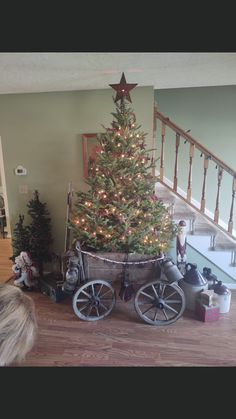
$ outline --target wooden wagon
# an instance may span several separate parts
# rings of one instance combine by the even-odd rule
[[[141,255],[137,261],[137,255],[130,254],[124,261],[124,255],[120,254],[100,254],[84,251],[80,247],[79,242],[76,242],[76,247],[77,255],[68,267],[65,281],[62,287],[63,292],[72,294],[72,304],[75,314],[81,319],[87,321],[96,321],[104,318],[112,312],[116,302],[116,292],[113,286],[113,281],[121,276],[123,290],[127,290],[131,287],[133,282],[141,281],[141,284],[134,293],[134,305],[136,312],[141,319],[145,322],[152,325],[167,325],[172,323],[179,319],[183,313],[185,308],[185,300],[184,293],[177,283],[183,277],[177,266],[163,256],[148,258]],[[132,293],[128,294],[128,299],[131,299]],[[104,263],[106,263],[106,267],[104,270]],[[146,269],[139,270],[144,267],[145,265]]]

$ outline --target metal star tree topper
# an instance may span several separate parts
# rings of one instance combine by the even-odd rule
[[[116,97],[114,101],[116,102],[120,100],[122,102],[120,102],[122,109],[124,106],[124,100],[126,99],[131,103],[132,103],[131,98],[129,92],[138,85],[134,83],[130,84],[126,83],[126,79],[123,71],[119,84],[109,84],[116,92]]]

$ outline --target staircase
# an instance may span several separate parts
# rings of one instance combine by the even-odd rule
[[[236,172],[228,166],[191,136],[159,112],[155,106],[154,111],[154,146],[158,153],[153,157],[158,158],[158,165],[155,174],[158,178],[156,185],[156,196],[161,199],[172,215],[173,219],[177,224],[180,220],[186,220],[187,248],[187,261],[192,263],[196,261],[188,258],[188,249],[195,252],[197,258],[202,258],[202,264],[211,268],[213,273],[217,273],[218,279],[227,282],[227,287],[236,288],[236,232],[234,228],[234,202],[236,187]],[[207,209],[207,190],[215,190],[215,200],[211,195],[210,204],[214,206],[214,210]],[[200,197],[198,201],[191,196],[196,192],[192,186],[194,175]],[[181,171],[185,171],[186,187],[182,187],[185,181],[179,182],[179,165],[181,161]],[[228,223],[225,219],[226,207],[229,211]],[[226,177],[225,172],[228,176],[226,186],[221,178]],[[211,172],[211,176],[207,186],[207,175]],[[221,212],[224,216],[224,220],[220,219]],[[175,248],[171,253],[176,257]],[[212,176],[217,168],[216,177]],[[202,166],[202,176],[199,175]],[[197,174],[193,173],[197,167]],[[196,157],[196,151],[200,153]],[[197,163],[193,160],[197,157]],[[164,158],[168,155],[168,160]],[[168,128],[168,136],[166,134]]]

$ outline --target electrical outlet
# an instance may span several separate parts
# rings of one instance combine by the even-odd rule
[[[19,185],[19,193],[23,194],[27,194],[28,192],[28,185]]]

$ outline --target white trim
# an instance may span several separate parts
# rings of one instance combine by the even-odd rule
[[[11,232],[9,216],[9,209],[8,204],[7,191],[5,174],[4,165],[3,152],[1,136],[0,137],[0,172],[2,184],[2,188],[4,200],[6,217],[7,231],[7,238],[11,238]]]

